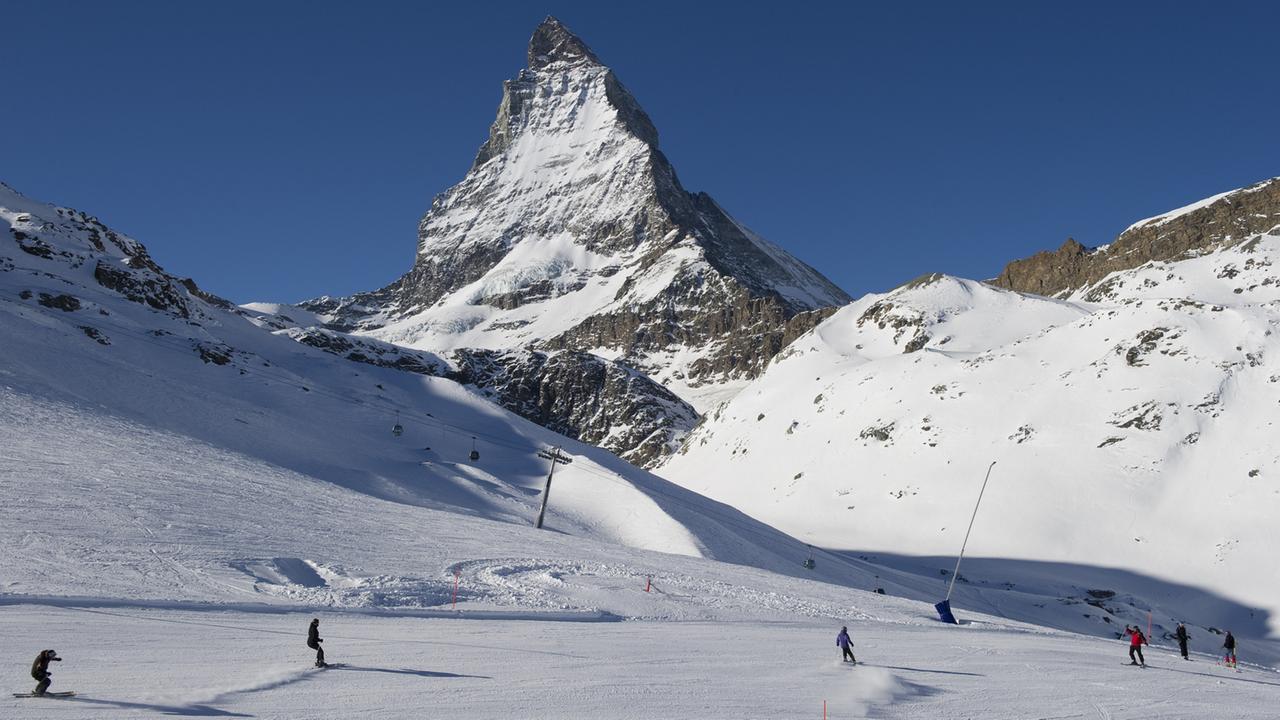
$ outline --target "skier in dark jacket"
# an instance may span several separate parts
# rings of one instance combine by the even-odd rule
[[[33,663],[31,673],[33,678],[37,680],[38,684],[33,692],[34,695],[39,696],[44,695],[51,683],[52,674],[48,672],[49,663],[53,661],[62,661],[57,655],[55,650],[49,649],[40,652],[36,657]]]
[[[851,650],[852,643],[846,627],[842,628],[836,639],[836,645],[842,649],[842,661],[848,661],[856,664],[856,659]]]
[[[1189,638],[1184,623],[1179,623],[1175,632],[1175,637],[1177,641],[1181,655],[1184,660],[1189,660],[1188,653],[1188,642]]]
[[[1237,663],[1236,650],[1237,644],[1235,639],[1231,632],[1227,630],[1223,646],[1225,650],[1224,665],[1225,663],[1228,667],[1237,668]]]
[[[312,649],[316,650],[316,656],[315,667],[320,668],[327,667],[324,657],[324,651],[320,644],[324,641],[319,637],[319,632],[318,627],[320,622],[318,618],[314,618],[310,624],[308,632],[307,646]]]
[[[1130,638],[1130,643],[1129,654],[1131,661],[1130,665],[1139,665],[1145,668],[1145,661],[1142,651],[1142,645],[1147,643],[1145,636],[1137,626],[1129,627],[1127,625],[1126,632]]]

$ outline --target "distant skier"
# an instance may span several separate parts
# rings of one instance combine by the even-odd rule
[[[51,684],[52,675],[48,671],[49,663],[55,661],[62,661],[57,655],[55,650],[49,649],[40,652],[36,657],[31,670],[32,677],[39,682],[33,692],[33,696],[43,696]]]
[[[327,667],[324,652],[320,644],[324,641],[319,637],[319,632],[318,627],[320,622],[318,618],[314,618],[311,622],[308,631],[307,646],[312,649],[316,650],[316,656],[315,667],[320,668]]]
[[[846,627],[842,628],[836,639],[836,645],[842,649],[842,662],[847,661],[856,664],[856,659],[851,650],[852,643]]]
[[[1175,633],[1175,637],[1178,643],[1181,656],[1184,660],[1189,660],[1188,653],[1188,643],[1189,637],[1184,624],[1180,622],[1177,627]]]
[[[1224,662],[1225,665],[1232,668],[1237,668],[1237,657],[1236,655],[1237,643],[1232,633],[1228,630],[1225,637],[1223,647],[1225,651]]]
[[[1126,634],[1129,635],[1130,641],[1129,655],[1131,660],[1131,665],[1141,666],[1145,668],[1145,661],[1142,651],[1142,645],[1147,644],[1147,640],[1145,636],[1137,626],[1126,626]]]

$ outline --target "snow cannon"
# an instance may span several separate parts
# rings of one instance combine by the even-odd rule
[[[934,607],[937,611],[942,622],[950,624],[959,624],[952,612],[949,599],[937,603]]]
[[[983,495],[996,461],[992,461],[988,467],[961,547],[959,555],[957,556],[955,568],[952,572],[945,599],[934,605],[941,619],[945,623],[959,625],[951,610],[950,600],[956,581],[959,577],[960,565],[963,559],[968,540],[974,524]]]

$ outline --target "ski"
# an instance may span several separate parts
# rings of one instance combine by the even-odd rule
[[[39,697],[60,698],[73,697],[77,693],[68,691],[66,692],[47,692],[40,695],[33,693],[13,693],[13,697],[18,698],[35,698]]]

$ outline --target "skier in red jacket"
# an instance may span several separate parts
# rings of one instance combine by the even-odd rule
[[[1145,668],[1145,660],[1143,656],[1142,649],[1142,644],[1148,644],[1145,636],[1137,626],[1126,626],[1125,634],[1129,635],[1130,641],[1129,655],[1131,660],[1131,665],[1137,665]]]

